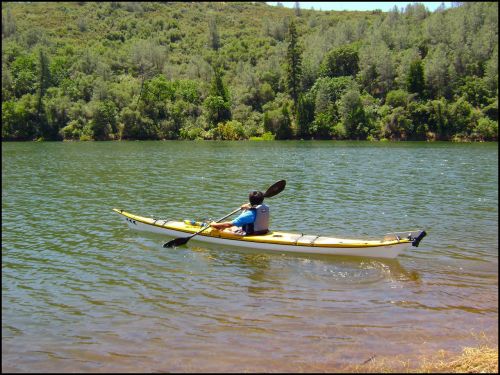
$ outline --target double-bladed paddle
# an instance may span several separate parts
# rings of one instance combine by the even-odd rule
[[[177,247],[185,244],[193,237],[207,229],[210,225],[207,225],[197,232],[187,237],[183,237],[177,238],[166,243],[162,246],[165,248]],[[264,194],[264,198],[269,198],[274,196],[278,194],[284,190],[286,184],[286,180],[280,180],[268,188]],[[232,215],[241,210],[240,207],[229,214],[223,217],[215,222],[220,222]]]

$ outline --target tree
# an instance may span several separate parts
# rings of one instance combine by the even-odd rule
[[[355,89],[350,89],[341,98],[339,107],[340,117],[346,131],[348,137],[359,139],[366,139],[369,132],[369,128],[367,122],[363,104],[360,97],[359,91]]]
[[[226,102],[219,96],[208,96],[204,102],[204,109],[205,107],[208,122],[213,126],[216,126],[220,122],[230,119],[230,108]]]
[[[14,95],[19,98],[28,93],[34,94],[37,80],[37,66],[36,57],[32,54],[27,55],[23,54],[24,55],[17,56],[10,66],[10,69],[12,77],[12,86]]]
[[[50,78],[52,85],[56,86],[60,86],[63,80],[69,77],[69,60],[65,57],[58,56],[51,59],[50,66]]]
[[[2,90],[1,92],[2,102],[13,99],[14,97],[12,90],[12,76],[9,69],[8,69],[4,66],[2,66]]]
[[[222,69],[216,65],[213,69],[214,69],[214,74],[212,78],[211,86],[210,88],[209,95],[214,96],[220,96],[224,102],[229,102],[230,98],[229,96],[229,92],[223,80],[223,76]]]
[[[413,101],[408,104],[407,109],[411,124],[411,129],[408,135],[408,139],[417,140],[426,140],[427,136],[429,119],[429,108],[424,102]]]
[[[282,115],[283,121],[280,125],[276,133],[276,138],[279,139],[288,139],[292,138],[293,134],[293,133],[291,125],[290,113],[288,107],[289,106],[285,104],[282,109]]]
[[[39,132],[37,115],[36,110],[36,96],[31,94],[26,94],[16,101],[2,102],[2,139],[7,140],[31,140],[35,139]]]
[[[206,111],[208,121],[212,126],[216,126],[219,122],[223,122],[231,119],[231,112],[230,110],[231,104],[228,90],[223,81],[221,68],[217,67],[214,67],[214,73],[210,90],[208,95],[204,102],[204,107]]]
[[[382,134],[385,138],[400,140],[400,139],[404,140],[408,138],[409,131],[412,125],[410,117],[407,110],[402,107],[396,107],[389,112],[382,120],[383,127]]]
[[[37,101],[37,116],[41,125],[42,136],[47,139],[54,139],[58,136],[59,128],[54,128],[50,127],[44,115],[44,110],[42,101],[45,94],[50,85],[50,73],[49,62],[48,58],[43,49],[39,49],[39,54],[38,69],[39,67],[38,76]]]
[[[498,98],[498,46],[494,51],[490,60],[486,63],[485,70],[485,76],[484,78],[488,88],[494,93],[496,89],[496,95]]]
[[[474,138],[477,139],[487,141],[498,141],[498,121],[494,121],[490,119],[486,118],[482,118],[478,120],[478,122],[473,133]]]
[[[459,89],[459,93],[465,97],[469,103],[476,107],[483,107],[489,104],[488,98],[492,97],[493,95],[488,88],[486,83],[483,79],[479,79],[476,77],[467,77],[464,82],[464,83]]]
[[[452,132],[455,134],[463,133],[470,134],[474,124],[473,113],[473,107],[465,98],[461,97],[455,102],[450,105],[449,110],[449,122],[452,127]]]
[[[435,133],[438,139],[443,140],[449,139],[450,135],[448,108],[448,102],[443,98],[438,99],[430,101],[428,103],[429,119],[428,117],[429,126],[429,130]]]
[[[37,94],[40,101],[43,97],[46,91],[50,85],[51,80],[50,73],[49,60],[46,54],[42,48],[39,52],[38,71],[38,90]]]
[[[301,82],[302,67],[301,66],[301,49],[298,43],[298,36],[295,24],[292,20],[289,26],[287,38],[288,38],[288,46],[286,60],[286,83],[287,89],[294,102],[294,108],[296,108],[299,95],[301,88],[300,86]]]
[[[145,81],[155,75],[160,73],[163,67],[165,57],[160,46],[149,40],[140,40],[134,44],[132,50],[132,60],[134,68],[141,78],[141,89],[138,100],[142,99],[143,86]]]
[[[347,76],[333,78],[327,77],[322,77],[318,79],[307,95],[310,96],[312,102],[311,106],[314,113],[314,120],[309,126],[310,135],[315,138],[327,139],[331,137],[334,124],[337,124],[340,118],[339,109],[340,102],[345,92],[355,87],[355,83],[352,77]],[[335,132],[338,138],[344,138],[346,130],[339,127]]]
[[[220,48],[220,39],[219,35],[215,18],[211,17],[208,22],[209,28],[209,30],[208,43],[210,47],[211,48],[216,51]]]
[[[333,77],[344,76],[355,76],[359,70],[358,64],[359,60],[358,53],[352,46],[346,46],[333,49],[324,58],[320,68],[320,74],[323,76]]]
[[[392,90],[387,94],[385,102],[387,105],[393,108],[400,107],[406,107],[409,101],[409,93],[404,90]]]
[[[264,124],[264,129],[266,132],[270,132],[276,136],[276,139],[288,139],[292,137],[291,121],[287,103],[283,107],[270,111],[265,111],[263,120]]]
[[[378,39],[378,35],[372,35],[370,43],[360,48],[360,71],[357,77],[361,83],[370,94],[376,97],[382,97],[393,88],[396,72],[395,70],[394,55],[386,44]]]
[[[60,139],[61,134],[59,134],[61,129],[68,125],[70,121],[69,113],[71,107],[71,103],[69,98],[63,94],[61,88],[51,87],[47,91],[43,99],[43,111],[45,115],[46,126],[45,133],[46,131],[45,137],[50,137],[50,139]]]
[[[311,95],[300,94],[299,97],[296,113],[297,129],[297,137],[302,138],[309,138],[310,136],[309,126],[314,120],[314,101]]]
[[[497,121],[498,121],[498,98],[495,98],[497,99],[490,104],[482,109],[482,113],[486,116],[492,120]]]
[[[218,124],[217,128],[214,129],[214,138],[224,140],[241,140],[245,138],[245,134],[243,126],[240,122],[235,120],[233,120],[223,123],[222,122]]]
[[[121,135],[122,139],[155,139],[156,135],[154,131],[154,126],[152,120],[146,117],[142,116],[140,112],[132,108],[126,107],[121,111],[120,116],[121,123],[123,124],[122,133]]]
[[[423,65],[421,60],[414,60],[410,65],[410,69],[407,78],[406,85],[408,92],[412,93],[416,93],[420,96],[422,96],[425,87],[424,70]]]
[[[450,85],[449,65],[448,58],[445,51],[444,46],[441,45],[427,56],[424,70],[425,74],[425,81],[431,98],[438,98],[442,96],[448,98],[450,95]]]
[[[14,17],[12,16],[10,8],[9,7],[6,11],[5,17],[3,13],[2,16],[2,39],[14,35],[16,31],[16,25]]]
[[[301,15],[301,10],[299,2],[295,2],[294,7],[295,11],[295,15],[298,17],[302,16]]]
[[[281,41],[285,40],[286,35],[289,27],[289,19],[290,18],[286,17],[281,21],[283,22],[275,22],[271,24],[270,29],[270,36],[271,36],[275,39],[281,42]]]
[[[99,140],[109,140],[111,135],[116,131],[116,118],[117,114],[116,107],[111,101],[98,101],[92,103],[92,119],[90,123],[90,127],[92,131],[94,139]]]

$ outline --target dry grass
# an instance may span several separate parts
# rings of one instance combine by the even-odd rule
[[[475,348],[469,347],[463,349],[462,353],[458,356],[453,357],[441,350],[435,358],[423,358],[416,364],[408,360],[404,361],[391,359],[378,359],[374,358],[361,365],[359,365],[346,369],[346,371],[356,373],[420,373],[498,373],[498,347],[493,348],[483,345]]]
[[[498,348],[491,348],[486,346],[482,346],[477,348],[464,348],[462,354],[457,358],[449,362],[430,363],[428,371],[424,372],[442,372],[465,373],[498,373]],[[427,370],[427,366],[423,366],[422,370]]]

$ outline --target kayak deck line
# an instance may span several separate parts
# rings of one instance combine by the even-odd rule
[[[248,247],[267,250],[330,254],[357,255],[394,258],[408,246],[417,246],[426,233],[420,230],[414,231],[398,232],[386,234],[382,240],[372,240],[352,239],[328,237],[320,235],[306,235],[302,233],[291,233],[276,231],[271,231],[263,235],[248,235],[244,236],[208,227],[197,236],[195,240],[235,246]],[[173,237],[193,234],[201,230],[203,223],[195,223],[149,218],[133,214],[120,209],[112,209],[123,217],[131,229],[160,233]]]
[[[308,245],[310,246],[314,246],[314,242],[321,236],[319,235],[316,236],[310,241]],[[295,245],[298,245],[298,242],[300,238],[304,237],[304,235],[302,232],[301,235],[295,242]]]

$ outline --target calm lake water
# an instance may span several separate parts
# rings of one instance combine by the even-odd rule
[[[464,346],[473,346],[483,334],[496,344],[498,335],[498,144],[326,142],[163,142],[2,143],[2,371],[31,372],[123,372],[332,371],[346,365],[361,364],[372,356],[414,358],[443,349],[458,354]],[[189,242],[184,248],[164,249],[162,244],[171,238],[129,230],[112,208],[157,218],[186,219],[220,218],[246,202],[249,190],[263,190],[279,179],[287,179],[286,190],[267,201],[272,211],[272,229],[347,237],[378,238],[391,231],[425,229],[428,233],[418,248],[412,248],[394,260],[348,257],[304,256],[267,253]]]

